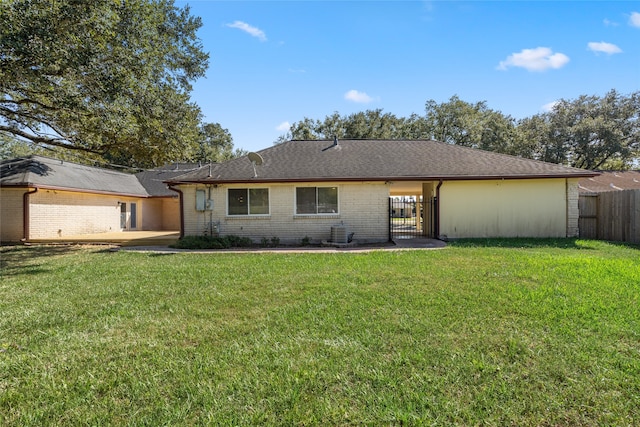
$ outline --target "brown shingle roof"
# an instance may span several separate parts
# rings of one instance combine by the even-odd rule
[[[593,177],[583,178],[579,180],[579,191],[582,193],[616,191],[634,189],[640,189],[640,171],[627,171],[623,172],[601,172],[601,175]]]
[[[254,177],[254,168],[246,156],[208,167],[174,178],[174,182],[268,182],[376,180],[499,179],[557,177],[585,177],[598,175],[593,172],[564,166],[432,141],[422,140],[341,140],[334,146],[332,141],[315,140],[311,141],[291,141],[276,145],[258,152],[264,160],[262,165],[255,165],[257,177]]]
[[[2,161],[0,165],[0,186],[29,187],[38,187],[69,190],[85,192],[92,192],[145,197],[149,195],[135,176],[130,174],[63,161],[35,155],[20,158]]]
[[[165,196],[177,197],[178,193],[169,190],[165,182],[175,177],[195,170],[201,167],[201,165],[197,163],[173,163],[175,164],[170,164],[150,170],[137,173],[135,175],[150,195],[156,197],[167,197]]]

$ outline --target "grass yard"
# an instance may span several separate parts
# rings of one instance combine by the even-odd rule
[[[640,425],[640,248],[583,240],[496,240],[457,243],[439,251],[303,254],[152,254],[74,247],[2,247],[0,294],[0,425],[152,425],[482,425],[553,426]]]

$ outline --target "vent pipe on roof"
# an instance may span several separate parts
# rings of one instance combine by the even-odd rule
[[[336,135],[334,135],[333,138],[333,145],[336,146],[338,145],[338,139]]]

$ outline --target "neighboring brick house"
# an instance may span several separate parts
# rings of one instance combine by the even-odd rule
[[[67,237],[76,235],[129,230],[179,230],[179,205],[177,193],[167,190],[162,181],[171,177],[191,170],[194,165],[184,165],[146,172],[135,175],[33,155],[0,162],[0,241],[4,243],[40,239]]]
[[[424,214],[438,217],[433,228],[423,227],[424,236],[440,238],[492,237],[573,237],[578,235],[578,179],[596,176],[594,172],[432,141],[418,140],[329,140],[285,142],[242,158],[203,167],[166,182],[180,192],[182,202],[181,235],[221,234],[245,236],[257,241],[274,237],[285,243],[299,242],[306,238],[316,241],[329,239],[335,226],[346,226],[359,241],[380,242],[390,239],[390,197],[407,195],[419,200],[433,200],[435,209]]]

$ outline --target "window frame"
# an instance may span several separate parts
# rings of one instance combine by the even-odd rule
[[[271,212],[271,206],[270,187],[239,187],[237,188],[227,188],[226,197],[226,216],[235,218],[250,217],[263,217],[270,216]],[[267,207],[267,213],[251,213],[251,190],[266,190],[267,200],[266,209]],[[247,210],[246,213],[231,213],[230,204],[231,200],[230,193],[232,191],[240,191],[245,190],[245,196],[247,200],[246,205]]]
[[[294,216],[335,216],[340,214],[340,191],[338,185],[331,185],[327,186],[301,186],[295,187],[294,198]],[[299,213],[298,194],[298,189],[315,189],[315,212],[311,213]],[[319,212],[319,189],[335,189],[335,200],[336,212]]]

